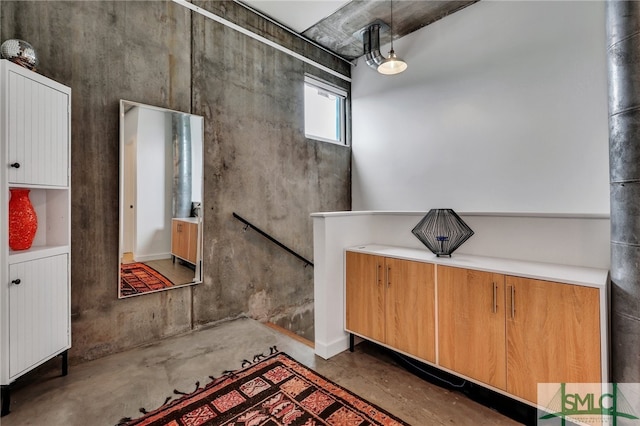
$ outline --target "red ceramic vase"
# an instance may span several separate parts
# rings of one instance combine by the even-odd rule
[[[9,247],[13,250],[25,250],[30,248],[33,242],[37,229],[37,216],[29,198],[29,189],[10,189],[11,196],[9,203]]]

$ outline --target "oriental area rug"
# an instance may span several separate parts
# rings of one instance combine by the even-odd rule
[[[168,400],[162,407],[147,413],[139,419],[122,419],[118,426],[147,425],[188,426],[212,425],[233,426],[287,426],[291,425],[310,426],[328,425],[355,426],[375,425],[382,426],[399,426],[407,424],[380,408],[332,382],[273,347],[269,356],[257,356],[252,363],[246,360],[243,364],[244,368],[215,379],[203,388],[198,387],[194,392],[172,401]]]
[[[135,262],[121,265],[121,273],[120,296],[128,296],[158,290],[173,286],[172,282],[154,269],[143,263]]]

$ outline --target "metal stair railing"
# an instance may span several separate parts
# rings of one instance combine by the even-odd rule
[[[280,247],[305,263],[305,268],[308,264],[312,267],[314,266],[313,262],[307,259],[288,247],[276,239],[237,214],[238,213],[233,212],[233,217],[245,224],[244,229],[250,228],[254,230],[267,239]]]

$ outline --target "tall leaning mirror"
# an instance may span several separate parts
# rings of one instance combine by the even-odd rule
[[[202,282],[202,234],[203,164],[203,117],[129,101],[120,100],[120,230],[119,257],[120,261],[118,294],[119,298],[129,297],[196,284]]]

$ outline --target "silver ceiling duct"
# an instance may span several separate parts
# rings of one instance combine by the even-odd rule
[[[386,75],[391,75],[398,74],[407,69],[407,64],[401,59],[396,56],[393,47],[393,42],[391,34],[391,28],[385,24],[381,20],[377,20],[361,31],[362,35],[365,60],[368,66],[376,70],[380,73]],[[380,52],[380,32],[385,29],[389,31],[391,39],[391,48],[387,58],[383,57]]]
[[[191,124],[189,114],[171,113],[173,134],[173,198],[173,217],[178,218],[191,217],[192,197],[192,165],[191,142]]]
[[[378,67],[385,59],[380,52],[380,41],[379,37],[380,31],[380,24],[376,23],[370,25],[362,31],[366,64],[377,71]]]

